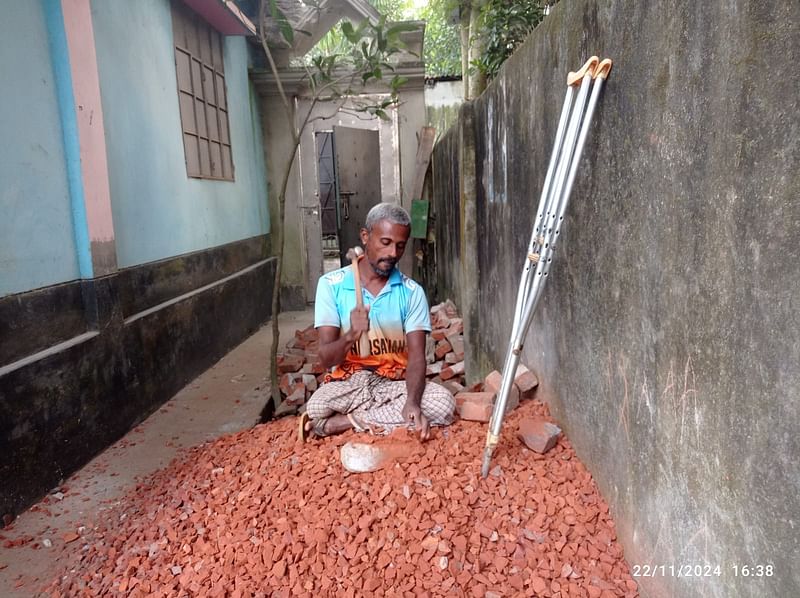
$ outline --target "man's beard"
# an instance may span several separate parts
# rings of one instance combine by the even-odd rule
[[[380,276],[385,278],[389,276],[397,264],[397,260],[387,259],[379,260],[375,263],[370,262],[370,265],[375,273]]]

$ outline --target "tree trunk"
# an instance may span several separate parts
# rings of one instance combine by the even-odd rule
[[[480,25],[479,20],[482,7],[486,4],[487,0],[474,0],[471,11],[469,23],[469,47],[468,62],[471,63],[479,58],[483,53],[485,48],[485,44],[480,31]],[[468,99],[475,99],[486,89],[487,83],[487,78],[485,74],[476,69],[473,75],[470,76],[469,85]]]
[[[462,69],[462,84],[463,96],[465,100],[470,99],[469,94],[470,83],[469,66],[469,46],[470,28],[471,0],[467,0],[462,2],[459,10],[460,22],[461,61]]]

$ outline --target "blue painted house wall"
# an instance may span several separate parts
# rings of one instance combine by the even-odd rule
[[[0,515],[19,513],[147,416],[270,318],[276,261],[271,255],[265,160],[258,100],[248,75],[248,41],[243,37],[222,36],[230,135],[235,180],[231,182],[188,178],[184,157],[173,44],[171,0],[9,0],[0,3],[0,295],[0,495]],[[246,35],[253,25],[237,17],[241,26],[228,29],[235,35]],[[222,7],[217,0],[201,0],[199,10]],[[208,18],[225,28],[224,15],[205,12]]]
[[[5,2],[0,23],[0,79],[5,90],[0,95],[0,129],[2,136],[0,147],[0,277],[0,296],[76,279],[79,275],[73,232],[60,118],[43,5],[39,2]]]
[[[92,10],[105,123],[110,187],[119,267],[127,267],[268,233],[269,224],[264,156],[256,102],[251,103],[252,87],[248,80],[247,41],[241,37],[224,37],[224,61],[235,178],[234,182],[191,179],[186,176],[176,79],[170,5],[167,0],[93,0]]]

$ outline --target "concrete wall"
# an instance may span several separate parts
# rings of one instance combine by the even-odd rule
[[[14,93],[0,93],[0,119],[3,141],[0,145],[0,238],[0,296],[78,278],[78,268],[73,235],[61,126],[43,6],[41,2],[11,2],[3,6],[3,17],[0,21],[0,73],[4,82],[13,82]]]
[[[322,272],[321,230],[319,216],[318,180],[314,131],[330,130],[338,125],[379,131],[380,136],[382,200],[400,203],[410,210],[418,134],[425,123],[422,66],[401,89],[399,106],[390,112],[390,120],[371,119],[346,111],[336,114],[329,104],[318,104],[311,118],[318,118],[306,128],[288,183],[286,194],[285,249],[282,277],[281,301],[284,309],[300,309],[308,302],[313,302],[317,279]],[[278,117],[263,120],[263,133],[266,146],[272,149],[267,156],[267,176],[272,183],[269,190],[272,217],[276,219],[279,188],[291,147],[291,132],[287,118]],[[285,111],[270,77],[256,73],[257,86],[261,95],[262,110],[265,114],[284,115]],[[296,123],[301,123],[311,103],[304,91],[290,88],[288,92],[293,102]],[[410,273],[410,251],[401,262],[401,269]],[[384,93],[385,90],[369,89],[369,93]],[[284,85],[292,79],[285,75]]]
[[[781,1],[639,2],[574,0],[560,3],[504,67],[499,77],[478,100],[462,109],[460,123],[436,148],[433,164],[440,164],[433,190],[440,292],[452,292],[469,318],[467,368],[472,379],[502,364],[512,321],[514,300],[565,89],[565,76],[593,53],[616,60],[592,127],[548,285],[527,339],[522,359],[540,375],[540,391],[593,474],[611,507],[630,565],[666,565],[666,574],[638,578],[643,596],[800,596],[800,573],[797,568],[800,473],[796,463],[800,433],[800,311],[796,295],[800,284],[800,128],[795,70],[800,54],[800,4]],[[669,565],[720,565],[720,575],[690,579],[669,574]],[[735,567],[772,565],[770,577],[737,577]],[[441,172],[449,162],[457,162],[448,176]]]
[[[443,135],[457,119],[459,107],[464,101],[462,80],[433,80],[426,82],[424,95],[426,119],[427,124],[436,128],[437,136]]]
[[[269,238],[262,236],[183,256],[129,268],[105,277],[62,284],[0,299],[0,480],[0,515],[19,513],[148,416],[175,393],[263,324],[270,317],[275,258],[270,258]]]
[[[246,40],[240,37],[224,37],[224,55],[235,182],[215,181],[187,178],[180,124],[170,9],[168,0],[94,0],[92,10],[106,130],[109,176],[119,266],[126,267],[264,234],[269,230],[263,145],[258,118],[258,102],[251,102],[253,93],[248,78]]]

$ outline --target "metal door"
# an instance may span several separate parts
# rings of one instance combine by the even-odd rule
[[[348,263],[345,256],[348,249],[360,244],[359,230],[364,226],[366,216],[370,208],[381,201],[380,151],[378,131],[374,131],[336,126],[334,130],[337,171],[339,183],[340,216],[339,245],[342,266]]]
[[[323,240],[330,237],[337,237],[339,225],[337,197],[335,163],[334,164],[333,131],[316,132],[316,140],[318,160],[318,177],[322,232]]]

